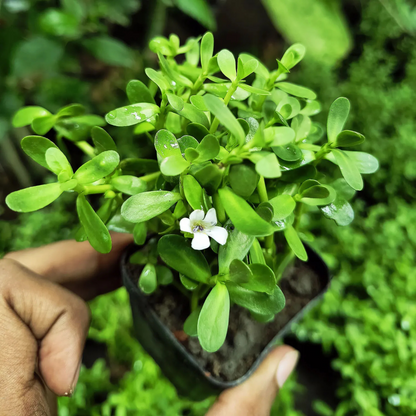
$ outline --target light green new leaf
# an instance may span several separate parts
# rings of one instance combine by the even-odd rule
[[[110,150],[117,151],[117,147],[114,141],[110,135],[102,128],[98,126],[94,126],[91,130],[91,136],[98,153],[101,153],[105,151]]]
[[[160,72],[153,70],[155,69],[149,68],[145,68],[145,72],[149,79],[150,79],[158,86],[161,91],[165,91],[171,88],[171,87],[168,81],[164,75]]]
[[[168,266],[191,279],[198,282],[207,283],[211,277],[211,272],[207,261],[202,253],[191,248],[190,244],[186,240],[185,238],[179,235],[170,234],[162,237],[161,238],[158,243],[158,251],[161,258]]]
[[[207,73],[208,69],[209,62],[213,55],[214,45],[214,38],[212,33],[211,32],[207,32],[203,37],[201,41],[200,51],[201,61],[201,66],[204,73]]]
[[[141,222],[143,223],[138,223],[134,225],[133,232],[134,241],[136,245],[141,245],[145,244],[147,235],[147,226],[145,222]]]
[[[286,82],[277,82],[276,87],[287,93],[297,97],[299,97],[313,100],[317,98],[316,93],[309,89],[305,87],[290,83]]]
[[[56,113],[56,117],[60,118],[61,117],[72,117],[79,116],[85,114],[85,108],[83,105],[79,104],[72,104],[62,108]]]
[[[253,87],[247,84],[241,83],[240,85],[239,83],[239,88],[243,89],[244,90],[253,94],[262,95],[267,96],[265,95],[270,95],[270,92],[266,90],[258,88]]]
[[[71,166],[68,160],[62,151],[55,147],[51,147],[47,149],[45,155],[45,159],[48,166],[51,171],[57,175],[63,172],[67,173],[68,179],[73,175],[73,171]]]
[[[348,130],[345,130],[338,134],[338,135],[335,141],[336,146],[339,147],[350,147],[354,146],[359,145],[365,141],[365,136],[357,132]]]
[[[349,202],[342,197],[337,195],[336,199],[328,205],[319,207],[326,217],[333,220],[340,226],[344,226],[348,225],[353,221],[354,217],[354,212]]]
[[[183,171],[189,167],[190,163],[189,161],[184,159],[181,155],[172,155],[174,156],[169,156],[163,159],[160,165],[160,169],[162,173],[167,176],[175,176],[180,175]]]
[[[142,103],[149,103],[156,104],[147,86],[142,82],[138,80],[132,80],[127,84],[126,91],[128,99],[131,104]]]
[[[303,261],[307,261],[308,260],[308,256],[302,241],[301,241],[297,232],[293,226],[290,225],[286,227],[284,231],[284,235],[289,246],[298,258]]]
[[[256,162],[255,166],[257,173],[265,178],[276,178],[281,176],[281,172],[279,163],[277,158],[274,153],[269,153],[264,157],[257,162]]]
[[[101,153],[83,165],[75,172],[74,177],[80,184],[85,184],[92,183],[109,175],[116,169],[119,163],[119,156],[117,152],[110,150]]]
[[[361,175],[357,166],[356,165],[354,160],[350,158],[346,152],[339,150],[333,150],[332,152],[344,178],[351,187],[356,190],[363,190],[363,181]]]
[[[218,191],[225,210],[230,219],[236,228],[242,232],[254,236],[266,236],[272,234],[274,230],[273,226],[261,218],[245,200],[235,194],[228,188],[222,188]]]
[[[223,49],[218,53],[217,58],[218,65],[222,73],[233,82],[236,78],[237,76],[236,69],[236,61],[234,56],[229,50],[225,49]]]
[[[31,127],[34,132],[39,135],[43,135],[47,133],[54,126],[57,119],[56,116],[52,115],[46,115],[48,116],[44,116],[33,119],[32,124],[31,122]]]
[[[284,126],[278,127],[269,127],[263,130],[264,138],[267,145],[271,147],[278,146],[283,146],[288,144],[292,142],[295,138],[296,133],[292,128]]]
[[[217,156],[220,150],[220,146],[217,138],[214,135],[210,134],[205,136],[200,143],[196,149],[199,154],[197,161],[199,163],[213,159]]]
[[[146,192],[135,195],[126,200],[122,206],[121,211],[122,216],[128,221],[134,223],[144,222],[161,214],[171,207],[174,204],[181,199],[181,194],[167,191],[153,191],[149,192]]]
[[[230,306],[230,298],[227,287],[223,284],[217,283],[209,294],[204,303],[199,316],[197,326],[198,338],[203,349],[208,352],[215,352],[222,346],[225,340],[228,329]]]
[[[282,220],[288,217],[294,210],[296,206],[296,203],[292,196],[285,194],[276,196],[268,201],[272,206],[274,211],[273,221],[277,221]]]
[[[108,124],[119,127],[129,126],[137,124],[143,122],[159,113],[161,109],[157,105],[150,103],[143,102],[143,103],[134,104],[127,106],[118,108],[113,110],[106,114],[105,119]]]
[[[344,97],[340,97],[332,103],[329,111],[327,123],[327,134],[329,142],[334,142],[339,134],[343,129],[346,121],[348,117],[350,109],[350,103],[348,99]]]
[[[267,264],[266,263],[261,245],[257,238],[255,238],[251,247],[250,248],[250,263],[265,264]]]
[[[379,163],[377,159],[372,155],[365,152],[344,151],[357,167],[361,174],[369,174],[373,173],[377,171],[379,167]]]
[[[204,98],[205,103],[210,112],[215,116],[224,127],[230,131],[232,135],[236,138],[239,144],[244,144],[245,138],[245,134],[243,129],[240,124],[228,108],[221,99],[211,94],[206,94]]]
[[[299,63],[303,58],[305,54],[306,50],[305,46],[299,43],[298,43],[291,45],[285,52],[281,60],[282,64],[289,70]]]
[[[186,175],[183,179],[183,186],[185,197],[189,204],[193,210],[203,210],[203,189],[194,177],[190,175]]]
[[[183,329],[186,334],[190,336],[195,337],[198,335],[197,327],[199,316],[202,306],[201,306],[192,311],[191,313],[185,321],[184,324]]]
[[[135,195],[139,193],[147,191],[147,182],[137,177],[130,175],[121,175],[111,179],[111,183],[115,189],[128,195]]]
[[[251,279],[252,273],[248,265],[242,261],[238,259],[234,259],[231,263],[230,265],[229,276],[229,280],[239,284],[246,283]]]
[[[169,131],[165,129],[162,129],[157,132],[154,143],[156,150],[163,159],[169,156],[181,156],[181,151],[177,140],[174,134]]]
[[[180,273],[179,276],[182,284],[187,290],[191,291],[195,290],[198,286],[199,284],[198,282],[191,279]]]
[[[24,152],[36,162],[45,168],[49,170],[50,169],[46,161],[46,152],[49,148],[53,148],[58,149],[58,148],[53,142],[46,138],[41,136],[25,136],[21,142],[21,146]]]
[[[112,246],[112,241],[108,230],[104,223],[93,209],[83,194],[80,194],[77,199],[76,205],[79,218],[87,236],[89,242],[94,249],[101,253],[110,253]]]
[[[146,294],[150,294],[154,292],[157,288],[157,278],[155,266],[149,263],[145,265],[139,278],[138,284],[141,290]]]
[[[204,112],[200,110],[191,104],[187,103],[184,103],[184,106],[182,110],[176,112],[180,115],[191,121],[192,123],[196,123],[202,125],[206,128],[208,129],[209,127],[209,122],[207,117]]]
[[[21,108],[17,111],[13,117],[12,121],[12,125],[16,128],[26,126],[31,124],[35,118],[37,118],[52,115],[49,111],[41,107],[37,106],[29,106]]]
[[[26,188],[12,193],[7,196],[5,202],[10,209],[17,212],[30,212],[42,209],[54,201],[61,195],[63,191],[60,183],[52,183],[43,185]]]
[[[170,104],[176,111],[180,112],[184,107],[184,102],[182,98],[178,96],[168,92],[166,95]]]

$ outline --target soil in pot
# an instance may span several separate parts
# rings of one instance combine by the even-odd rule
[[[163,287],[149,297],[149,302],[164,325],[168,327],[176,337],[195,358],[206,371],[210,375],[221,381],[233,381],[244,375],[250,368],[260,353],[274,337],[292,318],[324,289],[322,281],[317,274],[305,263],[299,261],[290,269],[286,272],[279,285],[286,297],[286,306],[271,322],[261,323],[253,320],[249,311],[236,305],[231,306],[228,334],[224,344],[216,353],[208,353],[202,349],[197,338],[187,336],[183,329],[183,325],[190,312],[189,300],[181,292],[171,285]],[[141,271],[141,267],[133,264],[128,264],[133,281],[138,281]]]

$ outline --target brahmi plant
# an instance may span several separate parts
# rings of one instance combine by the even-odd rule
[[[13,121],[15,128],[30,124],[37,136],[27,136],[22,141],[22,148],[27,155],[57,176],[57,182],[24,189],[10,194],[6,200],[8,206],[19,213],[42,209],[67,191],[76,195],[76,208],[81,224],[75,235],[78,241],[88,240],[98,252],[107,253],[111,250],[110,230],[134,233],[135,243],[141,247],[130,259],[142,269],[138,284],[144,293],[151,294],[161,285],[174,284],[189,300],[191,313],[183,326],[189,336],[198,336],[201,345],[208,353],[218,350],[224,342],[227,333],[231,303],[249,309],[254,319],[268,323],[285,305],[284,295],[277,285],[285,269],[292,266],[295,257],[307,262],[307,252],[300,237],[300,220],[305,209],[319,210],[340,225],[348,225],[355,216],[348,200],[355,191],[363,188],[362,174],[375,172],[378,161],[369,154],[343,149],[363,143],[364,135],[343,128],[351,106],[346,98],[339,98],[330,106],[326,130],[311,119],[321,108],[312,90],[286,81],[289,72],[303,57],[306,49],[300,44],[292,45],[277,63],[277,68],[270,71],[253,56],[241,53],[237,59],[227,49],[214,54],[213,34],[207,33],[200,39],[191,39],[182,47],[177,36],[154,38],[149,45],[158,54],[160,70],[147,68],[148,85],[133,79],[127,86],[127,95],[131,104],[109,112],[105,118],[85,114],[82,105],[70,105],[53,114],[40,107],[26,107],[17,112]],[[134,131],[138,136],[137,153],[121,162],[114,139],[102,128],[106,123],[119,127],[136,126]],[[74,171],[67,158],[63,138],[73,141],[91,159]],[[318,172],[320,164],[329,162],[338,166],[343,177],[335,180]],[[89,202],[92,194],[102,194],[101,204],[96,212]],[[43,136],[52,128],[56,131],[59,147]],[[154,156],[140,157],[144,153]]]

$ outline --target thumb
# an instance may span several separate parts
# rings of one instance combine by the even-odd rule
[[[232,388],[223,392],[207,414],[207,416],[268,416],[277,393],[296,366],[299,356],[299,352],[288,346],[281,346],[273,350],[260,365],[251,377],[240,385]]]

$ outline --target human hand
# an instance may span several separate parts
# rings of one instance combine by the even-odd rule
[[[240,385],[225,391],[220,395],[209,411],[206,416],[266,416],[270,415],[271,408],[278,392],[285,382],[297,364],[299,353],[289,346],[281,346],[276,348],[269,354],[250,378]]]
[[[72,394],[78,378],[83,348],[89,327],[89,309],[84,301],[117,288],[120,284],[120,277],[118,271],[118,260],[125,246],[132,241],[132,237],[124,234],[112,234],[113,250],[108,255],[102,255],[94,251],[87,242],[64,241],[35,249],[30,249],[8,254],[0,263],[0,416],[51,416],[57,413],[55,395],[63,396]]]

